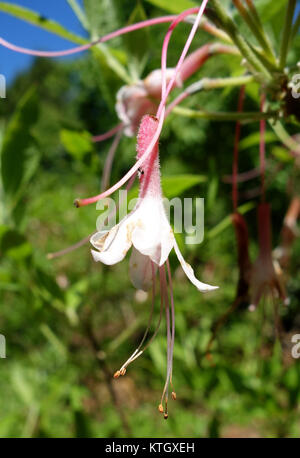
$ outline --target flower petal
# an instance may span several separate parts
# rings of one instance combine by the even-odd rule
[[[211,291],[219,288],[217,287],[219,286],[212,286],[201,282],[195,277],[194,272],[194,271],[190,265],[185,261],[181,253],[177,244],[176,240],[174,238],[174,248],[179,261],[186,275],[192,283],[196,286],[199,291],[204,292]]]
[[[165,214],[161,199],[151,198],[145,198],[140,202],[136,216],[136,225],[132,234],[132,242],[134,246],[138,251],[146,256],[149,256],[154,263],[160,266],[165,262],[172,248],[173,248],[174,240],[170,225]]]
[[[145,291],[149,290],[152,284],[152,273],[151,260],[149,257],[142,254],[137,250],[133,246],[130,259],[129,268],[130,277],[133,284],[135,288]]]
[[[97,263],[99,261],[107,265],[113,265],[123,260],[132,244],[131,240],[132,228],[133,230],[132,222],[130,222],[129,218],[126,218],[109,231],[101,231],[93,235],[90,240],[93,246],[100,251],[91,250],[94,259]]]

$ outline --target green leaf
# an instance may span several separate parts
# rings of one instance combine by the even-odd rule
[[[81,161],[85,154],[89,152],[93,149],[93,145],[90,133],[86,131],[79,132],[65,129],[60,131],[60,138],[65,148],[74,158]]]
[[[82,44],[86,43],[87,40],[69,31],[55,21],[49,19],[27,8],[21,7],[21,6],[5,2],[0,2],[0,10],[20,19],[21,19],[45,30],[53,33],[75,43]]]
[[[203,175],[181,174],[182,175],[166,176],[162,177],[162,188],[164,197],[171,199],[180,195],[187,190],[198,184],[203,183],[207,181],[207,177]],[[128,202],[133,199],[138,197],[138,186],[136,186],[128,193]]]
[[[53,347],[56,353],[62,357],[64,360],[67,356],[67,350],[65,346],[57,336],[52,330],[45,322],[40,325],[40,329],[45,338],[46,338]]]
[[[240,151],[249,148],[253,146],[259,145],[260,139],[260,133],[258,132],[254,132],[241,140],[239,144],[239,147]],[[278,141],[277,136],[272,132],[266,132],[265,135],[265,143],[269,143]]]
[[[54,278],[49,274],[43,270],[37,267],[36,272],[36,279],[35,279],[37,283],[41,289],[46,291],[50,297],[55,298],[62,301],[64,300],[64,294],[63,290],[59,287]]]
[[[181,174],[182,175],[168,176],[162,178],[162,185],[163,193],[166,198],[172,198],[182,194],[185,191],[198,184],[203,183],[207,181],[207,177],[203,175]]]
[[[271,151],[272,155],[274,155],[279,161],[287,163],[289,162],[293,162],[294,160],[293,156],[284,148],[279,146],[275,146]]]
[[[84,0],[84,7],[85,11],[89,24],[89,28],[93,39],[96,37],[100,36],[117,29],[122,25],[119,22],[119,17],[116,5],[114,0]]]
[[[211,239],[217,236],[221,233],[226,229],[232,225],[232,222],[231,215],[228,215],[219,223],[216,226],[209,230],[206,236],[206,240]],[[240,206],[237,210],[242,215],[253,209],[255,207],[255,203],[253,202],[247,202],[247,203]]]
[[[38,117],[38,103],[37,95],[34,89],[30,89],[21,99],[6,131],[3,142],[1,154],[1,170],[3,187],[6,194],[11,197],[14,197],[28,175],[26,169],[26,162],[28,158],[28,149],[34,141],[31,133],[31,129]]]
[[[122,81],[127,83],[130,79],[124,66],[127,61],[127,55],[122,51],[109,49],[105,44],[101,44],[101,46],[93,47],[91,50],[92,55],[91,64],[94,68],[94,72],[97,76],[96,82],[104,99],[113,113],[115,113],[116,94],[120,87]]]
[[[30,256],[32,252],[32,248],[30,244],[22,234],[17,231],[6,226],[1,225],[0,228],[0,252],[2,256],[10,257],[16,260],[20,260]]]
[[[282,8],[286,5],[287,1],[285,0],[278,0],[274,1],[266,0],[259,0],[261,1],[256,1],[255,5],[256,7],[262,23],[266,23],[272,20],[273,20],[274,16],[281,12]]]
[[[190,0],[173,0],[172,2],[168,0],[146,0],[151,4],[169,12],[172,13],[178,14],[187,9],[192,8],[197,6],[197,3],[194,2]]]
[[[134,80],[140,79],[146,63],[148,56],[150,47],[149,42],[149,30],[146,28],[144,28],[128,34],[124,36],[124,40],[129,54],[129,64],[128,64],[130,72]],[[129,18],[128,25],[143,21],[147,19],[145,12],[139,0],[136,5]]]

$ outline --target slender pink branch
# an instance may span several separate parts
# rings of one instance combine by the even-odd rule
[[[217,54],[222,54],[220,53],[229,54],[236,54],[236,49],[232,46],[224,45],[217,43],[210,43],[204,45],[197,50],[192,53],[185,59],[180,72],[180,80],[184,81],[192,75],[205,63],[207,59]],[[175,98],[168,106],[166,110],[166,117],[168,116],[175,106],[179,104],[190,95],[192,94],[188,86],[184,91]]]
[[[235,178],[238,183],[245,182],[249,180],[253,179],[259,176],[260,174],[260,170],[259,168],[255,168],[245,172],[241,173],[236,175]],[[225,175],[224,177],[223,175],[222,181],[225,183],[233,183],[233,175]]]
[[[110,138],[118,132],[123,128],[123,123],[121,123],[116,126],[108,131],[106,133],[95,136],[92,137],[92,141],[95,142],[101,142],[105,140]]]
[[[163,23],[171,22],[177,17],[173,15],[171,16],[165,16],[151,19],[139,22],[122,28],[108,34],[90,43],[83,45],[75,47],[71,49],[59,51],[43,51],[33,50],[15,45],[11,43],[0,37],[0,44],[9,49],[16,52],[32,55],[40,57],[60,57],[70,55],[87,50],[93,46],[102,43],[106,42],[114,38],[124,34],[129,33],[142,28]]]
[[[47,254],[47,259],[52,259],[63,256],[79,248],[87,243],[90,239],[92,235],[94,235],[95,232],[94,232],[89,235],[76,243],[62,250],[56,252],[50,253]]]
[[[111,173],[112,165],[114,159],[115,153],[121,140],[122,132],[120,129],[117,133],[109,150],[105,161],[103,172],[103,176],[101,185],[101,189],[102,191],[106,189],[109,185]]]

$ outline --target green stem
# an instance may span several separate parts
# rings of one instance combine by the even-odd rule
[[[250,15],[251,13],[252,18],[256,23],[258,27],[262,29],[263,28],[262,25],[260,18],[254,4],[252,0],[246,0],[247,5],[249,9]]]
[[[260,61],[255,54],[243,36],[239,32],[237,27],[233,20],[229,17],[226,11],[218,0],[211,0],[211,5],[213,5],[214,9],[217,19],[239,49],[241,53],[245,58],[253,70],[254,74],[257,71],[263,75],[267,81],[270,81],[272,78],[270,73]]]
[[[182,116],[192,118],[212,120],[219,121],[237,121],[252,122],[259,121],[263,119],[267,119],[274,118],[276,114],[275,112],[262,113],[260,112],[244,112],[240,113],[236,112],[210,112],[203,110],[194,110],[187,108],[179,107],[175,107],[172,112]]]
[[[285,129],[280,121],[275,122],[277,123],[273,123],[271,122],[270,124],[274,131],[277,136],[281,141],[289,150],[294,152],[298,154],[300,154],[300,144],[293,139]]]
[[[88,31],[89,29],[89,24],[86,16],[84,12],[76,0],[67,0],[67,1],[78,19],[83,27]]]
[[[254,77],[251,75],[247,75],[245,76],[232,77],[222,78],[204,78],[186,88],[186,92],[193,93],[202,90],[207,90],[235,86],[240,86],[248,84],[254,81]]]
[[[296,0],[288,0],[288,2],[284,26],[281,42],[280,50],[279,55],[279,65],[282,70],[285,67],[290,41],[291,36],[292,32],[292,23],[294,12],[296,5]]]
[[[273,62],[275,62],[275,57],[269,41],[264,33],[263,29],[247,10],[241,1],[242,0],[232,0],[235,6],[244,20],[263,49]]]

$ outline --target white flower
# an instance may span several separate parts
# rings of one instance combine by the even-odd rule
[[[177,245],[173,232],[166,215],[161,197],[157,198],[150,196],[139,200],[134,210],[130,213],[118,224],[108,231],[101,231],[95,234],[91,238],[91,242],[96,250],[92,250],[92,254],[95,261],[99,261],[108,265],[113,265],[123,260],[131,246],[133,247],[130,263],[130,276],[135,287],[139,289],[148,290],[152,280],[151,269],[151,260],[158,266],[162,266],[166,261],[172,248],[174,248],[183,269],[190,281],[201,291],[210,291],[216,289],[217,287],[205,284],[196,279],[192,267],[186,263]]]
[[[161,189],[158,153],[158,144],[156,144],[151,153],[146,158],[143,164],[143,170],[139,177],[140,183],[139,199],[134,209],[116,225],[109,230],[98,232],[91,237],[90,242],[96,250],[92,250],[93,259],[111,266],[123,260],[129,249],[133,246],[132,256],[130,262],[130,275],[133,283],[136,288],[145,290],[149,289],[153,276],[153,266],[161,267],[167,261],[170,251],[174,248],[183,269],[188,278],[199,290],[204,292],[216,289],[217,287],[205,284],[196,279],[192,267],[186,263],[180,251],[164,209]],[[157,118],[147,115],[142,119],[138,136],[138,158],[143,156],[155,133],[157,126]]]

